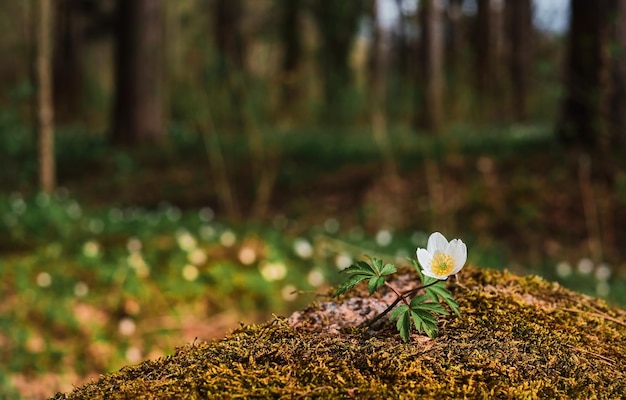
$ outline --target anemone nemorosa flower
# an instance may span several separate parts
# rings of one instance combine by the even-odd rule
[[[423,275],[442,280],[446,279],[451,275],[457,274],[464,267],[467,257],[467,246],[459,239],[454,239],[449,242],[440,232],[434,232],[429,237],[426,249],[422,248],[417,248],[417,258],[422,268]]]

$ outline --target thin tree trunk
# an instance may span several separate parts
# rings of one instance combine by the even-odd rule
[[[51,54],[52,50],[50,41],[51,35],[51,18],[52,20],[51,0],[39,0],[39,12],[37,24],[37,65],[38,91],[38,116],[39,138],[39,177],[41,189],[47,192],[52,192],[55,187],[54,132],[54,118],[52,96],[52,73]]]
[[[162,55],[161,51],[162,39],[161,0],[118,0],[117,5],[118,19],[116,53],[116,87],[114,113],[113,141],[117,144],[134,144],[163,141],[165,137],[162,103]]]
[[[55,118],[57,123],[70,122],[76,120],[76,115],[80,110],[82,104],[83,80],[83,71],[82,64],[84,57],[83,50],[84,46],[83,39],[84,35],[83,18],[81,14],[82,0],[56,0],[54,32],[55,48],[53,60],[53,93],[55,109]]]
[[[462,0],[448,0],[447,26],[448,36],[446,58],[448,77],[447,81],[448,113],[451,118],[455,118],[459,115],[460,103],[459,98],[462,66],[461,65],[462,37],[463,33],[462,14]]]
[[[283,48],[282,68],[280,80],[281,84],[281,112],[284,113],[288,120],[293,120],[299,93],[298,80],[298,74],[300,66],[302,53],[302,47],[300,35],[299,21],[299,17],[301,5],[301,0],[282,0],[281,5],[283,10],[281,17],[281,37]]]
[[[422,0],[421,4],[422,32],[421,54],[422,70],[422,84],[424,95],[421,116],[421,126],[430,132],[437,133],[441,130],[443,122],[443,32],[442,12],[444,8],[443,0]]]
[[[563,99],[561,113],[557,128],[557,135],[563,143],[587,150],[597,150],[602,147],[607,147],[608,141],[608,135],[605,118],[608,114],[608,101],[607,90],[609,83],[609,42],[610,22],[608,10],[611,0],[600,0],[592,2],[585,0],[571,0],[571,9],[570,30],[568,38],[568,54],[566,60],[565,94]]]
[[[612,55],[611,76],[612,80],[611,85],[610,114],[611,112],[610,125],[612,133],[611,142],[616,145],[622,145],[626,144],[626,1],[620,0],[613,0],[612,10],[614,10],[613,19],[612,46],[613,50]]]
[[[532,4],[531,0],[506,0],[505,8],[509,55],[509,72],[511,83],[512,105],[512,111],[514,119],[518,122],[525,122],[528,118],[528,105],[531,81],[531,72],[533,53],[532,8]]]

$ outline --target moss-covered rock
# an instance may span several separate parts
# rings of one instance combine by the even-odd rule
[[[104,376],[67,394],[57,394],[54,399],[88,399],[312,398],[588,398],[626,398],[626,312],[606,305],[602,301],[572,292],[534,276],[520,277],[508,273],[467,267],[462,272],[462,285],[450,285],[461,309],[461,316],[452,315],[439,319],[439,337],[433,340],[416,334],[408,345],[402,342],[390,321],[374,332],[347,328],[325,329],[338,322],[320,317],[320,310],[327,309],[330,301],[312,305],[298,314],[298,320],[276,319],[263,325],[244,326],[220,340],[190,344],[177,350],[174,355],[132,366]],[[352,301],[364,293],[357,291],[337,301],[337,306]]]

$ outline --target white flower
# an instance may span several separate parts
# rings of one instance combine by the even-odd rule
[[[435,232],[429,237],[426,249],[418,248],[416,253],[424,275],[441,280],[445,280],[451,275],[457,274],[463,267],[467,258],[467,246],[459,239],[454,239],[448,242],[444,236],[439,232]]]

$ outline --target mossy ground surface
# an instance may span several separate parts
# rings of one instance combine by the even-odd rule
[[[291,327],[285,319],[277,319],[266,324],[244,326],[220,340],[190,344],[179,349],[174,355],[142,363],[102,377],[69,393],[55,395],[54,399],[106,399],[299,398],[516,398],[626,398],[626,311],[607,306],[604,302],[572,292],[534,276],[520,277],[511,274],[467,266],[461,273],[461,285],[449,285],[461,308],[461,316],[451,315],[439,319],[439,337],[433,340],[415,333],[410,343],[404,344],[390,322],[373,334],[353,329],[343,329],[340,333]],[[364,292],[356,291],[348,296],[361,296]]]

